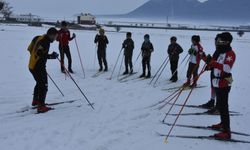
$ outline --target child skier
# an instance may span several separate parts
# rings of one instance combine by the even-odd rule
[[[217,44],[217,49],[213,57],[213,59],[209,54],[207,57],[207,63],[210,68],[211,66],[212,72],[212,82],[213,86],[215,89],[217,101],[217,105],[220,113],[221,122],[218,124],[212,126],[212,128],[216,129],[220,129],[224,130],[220,133],[214,135],[215,138],[226,139],[231,139],[230,120],[228,102],[229,93],[231,89],[232,81],[232,76],[231,71],[235,62],[236,58],[236,56],[233,50],[232,51],[231,43],[233,39],[232,35],[228,32],[223,32],[218,39]]]
[[[140,78],[147,77],[145,78],[150,78],[151,76],[151,67],[150,63],[151,59],[151,54],[154,50],[153,45],[150,41],[150,37],[147,33],[144,37],[144,41],[141,48],[142,54],[142,64],[143,72],[141,76],[140,77]],[[146,77],[146,74],[146,68],[148,69],[148,73]]]
[[[29,69],[34,78],[36,82],[36,85],[34,89],[32,106],[37,106],[37,112],[39,113],[43,113],[48,111],[52,109],[51,108],[46,106],[45,103],[46,96],[48,88],[48,84],[46,67],[47,59],[56,59],[59,55],[55,52],[51,53],[53,54],[48,54],[50,46],[51,43],[55,41],[58,35],[58,31],[54,28],[50,28],[47,32],[47,34],[40,36],[36,36],[32,41],[28,48],[29,53],[30,51]]]
[[[170,40],[170,45],[168,47],[168,53],[170,61],[172,76],[170,80],[170,81],[175,82],[177,82],[178,78],[178,71],[177,73],[178,66],[179,56],[183,51],[182,47],[177,43],[177,38],[175,37],[171,37]]]
[[[61,30],[60,28],[57,40],[59,43],[59,47],[61,62],[61,69],[62,73],[65,73],[64,62],[64,57],[65,53],[68,60],[68,70],[70,73],[74,73],[72,69],[72,59],[70,51],[69,42],[70,41],[72,40],[77,36],[73,33],[72,37],[70,37],[70,31],[68,29],[68,23],[66,21],[62,21],[61,24]]]
[[[107,44],[109,44],[109,42],[107,36],[105,34],[105,30],[101,28],[99,31],[99,35],[97,34],[95,38],[94,43],[98,44],[97,56],[98,58],[100,68],[99,71],[102,71],[103,69],[103,63],[105,68],[104,70],[105,72],[108,71],[108,66],[106,58],[106,52]]]
[[[126,40],[123,42],[122,47],[124,48],[125,64],[125,73],[124,71],[123,75],[130,74],[128,73],[132,74],[133,72],[133,65],[132,61],[133,53],[134,46],[134,42],[131,37],[132,37],[132,33],[130,32],[129,31],[126,35]],[[128,66],[130,67],[130,71],[129,72]]]
[[[187,81],[184,85],[186,88],[187,86],[196,87],[197,85],[197,79],[199,67],[200,62],[204,54],[203,49],[200,43],[200,36],[196,35],[194,35],[191,40],[192,42],[191,48],[189,49],[190,59],[189,65],[187,73]],[[191,78],[193,82],[191,84]]]

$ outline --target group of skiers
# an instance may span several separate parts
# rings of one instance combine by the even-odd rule
[[[236,58],[235,54],[230,45],[233,39],[232,35],[228,32],[223,32],[225,33],[218,34],[215,40],[216,49],[213,55],[206,55],[200,43],[200,36],[196,35],[191,37],[192,45],[188,52],[190,56],[186,83],[182,86],[186,87],[188,86],[195,88],[197,85],[199,65],[202,59],[207,65],[206,70],[211,71],[211,100],[207,103],[200,106],[205,108],[211,108],[213,111],[216,110],[220,112],[221,119],[221,123],[211,126],[216,129],[223,129],[223,132],[215,135],[218,138],[227,139],[231,138],[229,113],[228,106],[228,98],[231,87],[232,79],[231,71]],[[55,52],[49,54],[50,43],[54,42],[56,39],[59,43],[61,67],[61,71],[65,73],[64,55],[66,54],[68,61],[68,70],[70,73],[74,73],[72,69],[72,60],[69,45],[69,41],[73,40],[76,36],[75,34],[71,35],[68,29],[67,23],[64,20],[61,24],[61,28],[59,31],[55,28],[50,28],[45,35],[37,36],[32,40],[28,48],[30,54],[29,69],[36,82],[33,99],[32,106],[37,106],[37,113],[43,113],[52,109],[45,104],[45,100],[48,88],[48,84],[46,66],[47,59],[59,59],[59,55]],[[142,65],[142,73],[139,78],[151,78],[151,67],[150,63],[151,59],[151,54],[154,50],[153,44],[150,41],[150,37],[147,33],[144,37],[144,41],[141,47]],[[178,67],[179,55],[183,52],[183,48],[177,43],[177,38],[173,36],[170,39],[170,44],[167,51],[168,52],[171,68],[172,76],[170,80],[173,82],[177,82],[178,78]],[[106,48],[109,41],[105,33],[104,29],[100,29],[94,40],[97,45],[97,55],[100,67],[98,71],[108,71],[108,64],[106,58]],[[132,33],[128,32],[122,46],[124,50],[125,64],[125,71],[122,75],[133,74],[133,64],[132,62],[134,46],[134,42],[132,39]],[[216,106],[215,103],[215,98],[216,100]]]

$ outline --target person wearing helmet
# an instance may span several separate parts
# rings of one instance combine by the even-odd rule
[[[168,47],[168,52],[170,63],[171,68],[170,66],[170,68],[172,73],[172,77],[171,77],[170,81],[175,82],[177,82],[178,78],[178,71],[177,73],[178,66],[179,56],[183,51],[182,47],[177,43],[177,38],[173,36],[173,37],[170,38],[170,45]]]
[[[151,54],[154,50],[153,44],[150,41],[150,37],[147,33],[144,37],[144,41],[141,48],[142,56],[142,66],[143,72],[140,77],[141,78],[145,78],[143,77],[150,78],[151,76],[151,67],[150,63],[151,59]],[[148,73],[146,76],[146,67],[148,69]]]
[[[209,55],[206,57],[206,61],[207,65],[211,68],[212,72],[212,83],[215,90],[217,102],[217,106],[219,110],[220,114],[221,122],[218,124],[212,125],[212,129],[222,130],[222,132],[215,134],[214,137],[217,138],[221,139],[226,140],[231,138],[230,119],[229,112],[228,99],[232,84],[233,81],[231,72],[236,59],[236,55],[231,46],[231,44],[233,40],[233,36],[228,32],[223,32],[220,36],[217,41],[217,48],[213,56]]]
[[[109,41],[106,35],[105,34],[105,30],[101,28],[99,31],[99,35],[98,33],[95,38],[94,43],[98,44],[97,57],[98,57],[99,67],[100,65],[99,71],[103,71],[103,63],[105,68],[104,69],[105,72],[108,71],[108,64],[106,58],[106,52],[107,44],[109,44]]]

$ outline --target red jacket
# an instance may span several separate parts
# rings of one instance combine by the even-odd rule
[[[210,65],[211,65],[212,69],[213,67],[212,74],[212,83],[215,88],[223,88],[231,86],[232,81],[231,83],[228,79],[229,77],[231,81],[232,79],[231,71],[235,62],[236,58],[236,56],[233,50],[231,50],[229,51],[225,53],[220,54],[217,60],[213,60]]]
[[[69,43],[70,40],[71,42],[72,38],[70,36],[70,32],[71,31],[62,29],[60,30],[59,31],[57,41],[59,41],[59,44],[62,46],[67,46]]]

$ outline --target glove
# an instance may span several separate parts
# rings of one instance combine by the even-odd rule
[[[191,47],[188,52],[191,56],[192,54],[195,55],[198,53],[193,49]]]
[[[206,64],[209,65],[210,64],[212,60],[212,56],[210,54],[206,56]]]
[[[55,52],[53,52],[50,56],[51,59],[57,59],[59,56],[59,54]]]
[[[73,39],[77,36],[75,35],[77,34],[73,33],[72,38]]]

